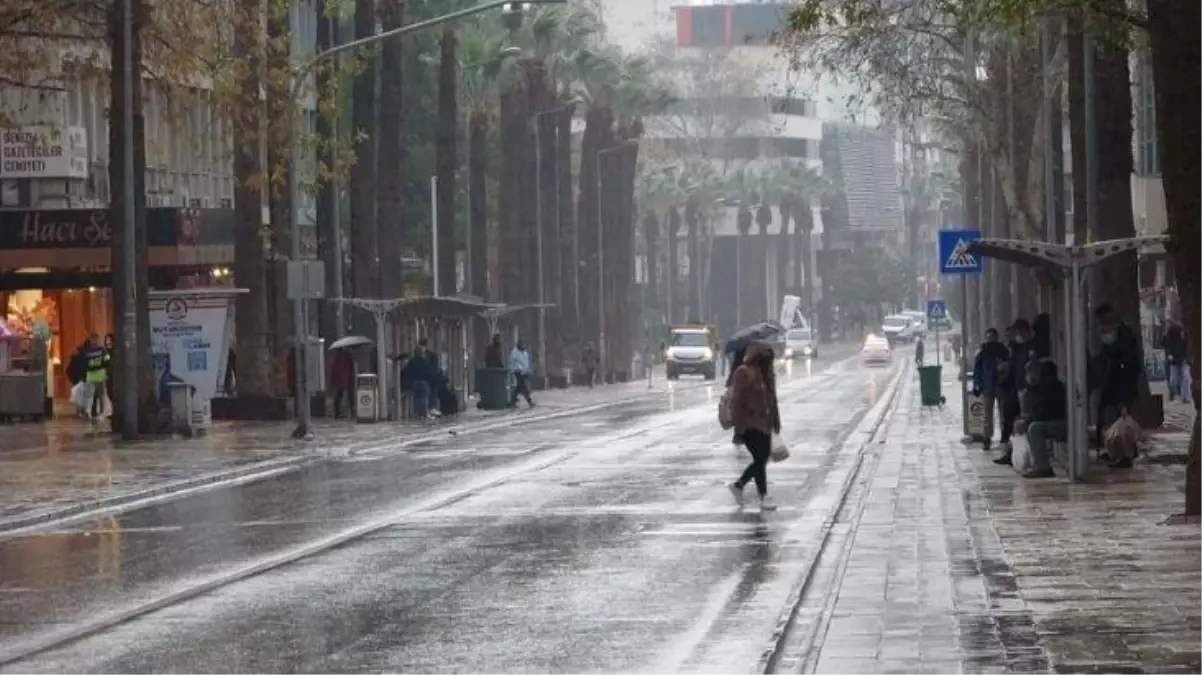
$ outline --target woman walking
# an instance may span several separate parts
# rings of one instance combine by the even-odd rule
[[[732,419],[736,433],[752,456],[752,460],[738,480],[728,486],[738,503],[743,505],[743,490],[746,484],[754,480],[760,500],[761,510],[768,511],[775,510],[776,506],[768,499],[767,488],[766,467],[771,455],[772,434],[780,432],[780,420],[775,386],[774,353],[771,347],[763,342],[753,342],[744,353],[742,363],[735,371],[731,379],[732,393],[731,405]]]

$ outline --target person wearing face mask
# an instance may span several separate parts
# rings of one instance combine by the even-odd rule
[[[1006,364],[1006,373],[999,387],[999,411],[1002,417],[1000,445],[1004,455],[994,460],[998,465],[1012,465],[1012,451],[1010,440],[1014,428],[1014,424],[1020,412],[1020,395],[1027,386],[1026,369],[1030,354],[1029,343],[1032,333],[1031,325],[1024,318],[1018,318],[1008,330],[1008,344],[1009,358]]]
[[[1138,384],[1142,363],[1139,340],[1134,331],[1122,321],[1111,305],[1104,304],[1095,309],[1094,315],[1102,347],[1099,357],[1099,404],[1096,431],[1098,447],[1103,447],[1102,440],[1103,432],[1121,416],[1124,410],[1128,410],[1138,397]],[[1130,468],[1134,458],[1129,456],[1107,458],[1112,468]]]
[[[983,450],[987,452],[991,449],[994,420],[994,412],[995,404],[1001,412],[1003,408],[1004,381],[1008,374],[1009,350],[1000,342],[997,328],[989,328],[985,333],[985,341],[977,353],[972,370],[974,396],[983,396],[985,407],[984,413]]]

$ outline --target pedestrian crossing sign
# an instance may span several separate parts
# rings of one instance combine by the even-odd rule
[[[982,266],[980,257],[969,250],[969,245],[981,238],[980,230],[940,230],[938,243],[940,266],[940,274],[955,275],[976,274],[980,273]]]
[[[927,300],[926,316],[929,321],[943,321],[947,316],[946,304],[944,300],[940,299]]]

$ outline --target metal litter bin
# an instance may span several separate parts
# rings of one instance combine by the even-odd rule
[[[378,378],[376,374],[367,373],[356,375],[355,401],[356,421],[363,423],[379,422],[380,410],[380,402],[378,398],[377,386]]]
[[[485,410],[502,410],[508,405],[508,384],[509,374],[507,370],[502,368],[478,368],[475,373],[475,383],[477,392],[479,396],[479,408]]]

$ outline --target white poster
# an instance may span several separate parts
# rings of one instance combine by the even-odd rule
[[[209,290],[200,289],[188,291],[152,291],[149,302],[152,349],[156,353],[169,355],[168,380],[178,379],[194,387],[194,420],[206,425],[211,419],[211,400],[217,392],[220,385],[228,352],[227,331],[229,315],[233,307],[233,289]]]
[[[793,295],[785,295],[783,298],[780,313],[779,324],[786,328],[792,327],[796,322],[800,305],[800,297]],[[804,318],[801,321],[804,327],[805,322]]]
[[[64,178],[87,179],[89,172],[89,160],[86,131],[83,127],[73,126],[58,128],[47,126],[26,126],[0,131],[0,178]]]

